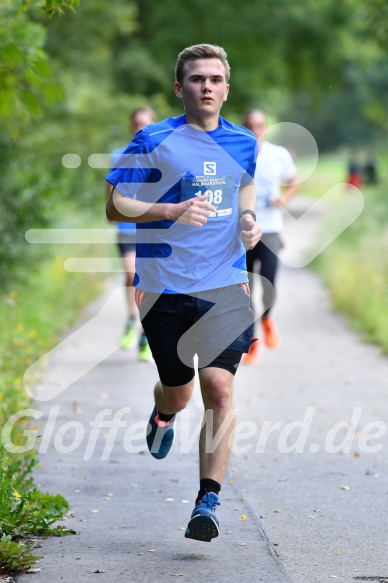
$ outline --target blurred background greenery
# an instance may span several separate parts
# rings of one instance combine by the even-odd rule
[[[50,271],[45,264],[69,253],[65,247],[26,244],[25,233],[28,229],[51,226],[105,226],[103,171],[91,169],[87,163],[88,155],[97,152],[107,152],[128,142],[128,114],[136,106],[146,103],[155,109],[159,118],[181,114],[181,103],[176,100],[172,87],[177,53],[187,45],[200,42],[221,44],[228,53],[232,71],[230,97],[223,110],[224,116],[239,124],[246,108],[259,107],[265,110],[273,121],[288,121],[301,124],[313,134],[319,146],[320,158],[315,176],[301,187],[303,193],[319,197],[331,183],[346,179],[348,160],[358,158],[361,162],[374,155],[379,162],[380,185],[366,188],[365,194],[374,204],[364,223],[379,241],[379,254],[382,243],[375,230],[385,231],[386,136],[388,128],[388,5],[385,0],[320,0],[276,0],[249,0],[237,4],[231,0],[215,0],[210,4],[204,0],[165,0],[161,3],[152,0],[0,0],[0,292],[3,302],[0,313],[10,306],[9,294],[15,293],[21,303],[34,272],[44,272],[45,281]],[[97,285],[91,275],[67,274],[82,290]],[[68,153],[79,154],[83,163],[76,169],[64,168],[61,157]],[[357,260],[357,247],[361,242],[358,225],[350,247]],[[388,275],[378,264],[379,278],[386,291]],[[65,290],[67,281],[53,268],[51,277],[58,279]],[[98,253],[109,254],[109,250],[100,249]],[[376,213],[376,226],[370,217]]]

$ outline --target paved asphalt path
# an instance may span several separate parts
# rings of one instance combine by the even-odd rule
[[[283,337],[278,351],[262,350],[258,366],[241,365],[235,381],[235,407],[238,411],[238,434],[218,508],[221,535],[210,543],[187,540],[182,536],[192,509],[198,485],[198,457],[195,433],[201,418],[201,402],[198,385],[188,409],[177,424],[177,441],[166,460],[154,460],[144,447],[144,429],[152,408],[152,387],[156,378],[156,365],[137,361],[136,352],[117,349],[124,313],[123,294],[115,281],[100,300],[89,306],[78,325],[50,357],[44,378],[31,407],[44,413],[38,422],[42,439],[41,469],[36,472],[36,480],[42,490],[63,494],[71,503],[71,513],[62,524],[77,530],[77,535],[46,539],[36,552],[44,555],[38,564],[39,572],[19,575],[18,583],[72,583],[76,581],[137,582],[244,583],[248,581],[270,583],[304,583],[374,581],[388,581],[388,534],[387,521],[388,491],[387,433],[388,411],[388,359],[349,328],[344,318],[331,309],[329,297],[318,276],[307,268],[289,267],[318,233],[317,224],[308,224],[308,239],[293,221],[287,223],[278,287],[278,296],[274,313]],[[294,206],[295,214],[304,212],[302,198]]]

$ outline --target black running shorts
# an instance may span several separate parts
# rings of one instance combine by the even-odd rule
[[[198,368],[214,367],[226,369],[235,374],[243,352],[248,352],[253,334],[253,322],[254,316],[250,306],[249,289],[246,283],[213,290],[209,290],[188,295],[184,294],[157,294],[136,289],[135,296],[139,308],[140,316],[162,383],[168,386],[178,386],[188,383],[194,376],[194,355],[198,354]]]

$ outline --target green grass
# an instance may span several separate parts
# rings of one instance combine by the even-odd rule
[[[340,151],[335,153],[319,155],[317,165],[309,177],[300,184],[300,193],[314,198],[318,198],[323,195],[332,187],[339,183],[346,182],[347,174],[347,157],[345,152]],[[313,167],[311,158],[301,158],[297,163],[299,176],[303,176],[310,172]]]
[[[64,268],[64,262],[67,257],[100,257],[116,255],[111,246],[91,245],[73,246],[57,245],[46,261],[32,271],[29,277],[19,281],[14,288],[0,296],[0,320],[4,323],[0,332],[0,430],[11,415],[29,406],[29,400],[24,390],[22,379],[27,367],[42,356],[56,344],[58,336],[77,320],[81,308],[101,291],[105,278],[103,274],[68,273]],[[33,554],[27,538],[33,535],[61,535],[73,532],[61,527],[52,527],[53,523],[62,517],[69,509],[69,503],[59,494],[52,495],[40,492],[35,488],[31,477],[33,469],[37,462],[33,451],[15,455],[0,444],[0,574],[27,568],[40,558]],[[85,225],[103,228],[107,225],[78,216],[77,220],[72,219],[71,226],[80,227]],[[13,430],[11,437],[13,444],[23,444],[22,433],[26,426],[20,421]],[[58,226],[66,226],[65,219]]]
[[[388,227],[387,223],[388,211],[388,202],[386,194],[388,179],[388,169],[383,162],[380,167],[380,182],[378,186],[361,188],[364,198],[364,209],[359,218],[336,239],[315,261],[313,265],[322,276],[331,293],[333,306],[348,316],[351,326],[362,334],[366,341],[379,345],[383,352],[388,354]],[[338,159],[329,157],[321,166],[332,177],[338,173]],[[323,227],[329,228],[330,224]]]

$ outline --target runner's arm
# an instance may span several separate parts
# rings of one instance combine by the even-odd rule
[[[186,224],[196,226],[202,226],[206,223],[210,212],[217,210],[211,204],[207,202],[207,195],[200,196],[178,203],[148,203],[126,197],[120,193],[117,189],[113,188],[108,199],[106,207],[107,218],[111,221],[115,221],[135,223],[140,223],[167,220],[177,221]]]
[[[299,185],[296,173],[292,178],[286,181],[286,187],[280,197],[276,199],[271,199],[270,203],[274,206],[286,207],[290,201],[296,194],[299,188]]]
[[[260,240],[262,235],[260,226],[256,222],[251,214],[247,213],[240,217],[240,220],[241,238],[244,245],[247,250],[253,249]],[[239,193],[239,214],[240,214],[247,210],[255,212],[256,204],[256,193],[254,179],[248,184],[240,188]]]

